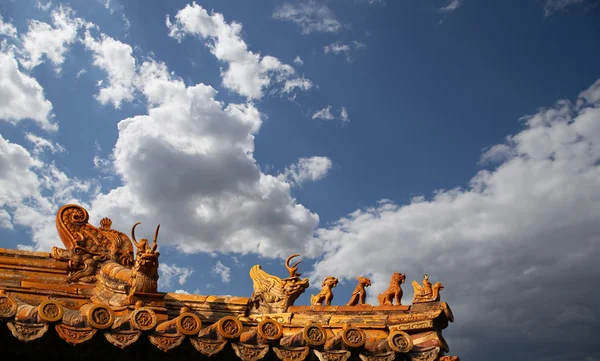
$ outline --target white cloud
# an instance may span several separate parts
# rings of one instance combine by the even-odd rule
[[[17,31],[15,27],[10,23],[5,23],[1,15],[0,16],[0,35],[4,35],[10,37],[16,37],[17,35]]]
[[[293,185],[300,185],[307,181],[315,181],[324,178],[327,174],[332,165],[330,158],[318,156],[314,156],[309,158],[300,158],[297,163],[289,166],[277,177],[281,180],[288,182]]]
[[[582,4],[586,0],[546,0],[544,7],[544,16],[548,17],[549,16],[556,12],[561,11],[570,6],[577,4]]]
[[[225,87],[251,99],[261,98],[265,89],[276,83],[284,83],[295,78],[295,71],[293,67],[282,63],[275,57],[267,55],[262,56],[249,50],[247,45],[241,37],[242,25],[235,22],[227,23],[222,14],[214,12],[210,14],[203,8],[194,2],[179,11],[175,16],[174,24],[167,15],[166,23],[170,31],[169,35],[180,41],[187,35],[195,35],[203,39],[209,40],[206,44],[214,56],[219,60],[227,63],[227,68],[220,73]],[[308,80],[309,88],[312,84]]]
[[[119,108],[122,101],[132,101],[134,97],[136,70],[136,61],[132,54],[133,52],[131,46],[114,39],[101,33],[99,40],[93,38],[88,28],[83,41],[87,49],[93,51],[94,64],[106,72],[108,76],[108,85],[101,88],[96,97],[100,103],[104,104],[111,103],[115,108]]]
[[[77,79],[88,72],[86,71],[88,70],[82,69],[80,70],[76,73],[75,79]]]
[[[45,98],[42,86],[33,78],[23,73],[19,69],[17,61],[13,52],[8,46],[3,46],[0,50],[0,119],[16,124],[25,119],[31,119],[37,123],[43,129],[49,131],[56,131],[58,128],[57,124],[51,121],[52,104]]]
[[[471,359],[483,359],[489,347],[513,347],[525,349],[531,344],[542,344],[563,334],[580,335],[568,342],[570,350],[593,344],[592,336],[600,316],[593,297],[578,280],[594,280],[600,277],[597,261],[600,250],[600,105],[596,85],[581,93],[576,105],[563,101],[532,116],[524,118],[525,128],[496,149],[503,154],[499,164],[491,169],[480,170],[470,181],[468,187],[437,191],[429,201],[425,197],[415,198],[410,204],[401,205],[385,200],[369,208],[357,210],[327,228],[317,230],[324,256],[316,264],[310,277],[316,281],[330,274],[345,280],[351,280],[358,274],[371,275],[370,303],[386,287],[393,271],[405,272],[409,286],[412,279],[420,281],[424,273],[430,274],[430,280],[443,282],[442,299],[450,303],[459,324],[453,326],[453,337],[479,346],[466,349]],[[567,347],[555,345],[544,350],[550,354],[560,355]],[[552,292],[552,303],[541,302],[558,283],[561,291]],[[527,335],[526,340],[515,346],[514,334]],[[493,323],[481,326],[481,314],[494,319]],[[404,302],[409,304],[412,291],[405,292]],[[573,305],[578,305],[577,315],[573,315]]]
[[[227,105],[215,100],[216,90],[201,83],[187,87],[182,80],[172,75],[164,64],[150,60],[141,64],[137,72],[140,91],[148,102],[148,114],[135,116],[118,123],[119,136],[111,157],[116,174],[121,178],[123,185],[97,197],[94,201],[90,213],[93,217],[111,216],[115,221],[114,228],[127,230],[134,222],[141,221],[145,224],[161,223],[162,244],[175,245],[185,252],[214,252],[256,253],[269,257],[279,257],[303,248],[306,241],[311,239],[319,217],[296,202],[290,193],[290,184],[261,172],[252,154],[254,150],[254,137],[262,123],[261,115],[252,103]]]
[[[26,133],[25,138],[35,146],[33,152],[34,156],[38,156],[47,150],[54,154],[55,153],[60,153],[65,151],[64,147],[57,143],[54,143],[47,139],[36,135],[31,133]]]
[[[219,261],[217,261],[217,262],[212,268],[211,273],[216,277],[220,277],[221,281],[226,284],[230,283],[231,280],[230,267],[225,266],[224,264]]]
[[[340,41],[335,42],[328,45],[324,46],[324,54],[329,54],[330,53],[336,55],[345,55],[347,61],[352,61],[351,52],[358,50],[362,50],[366,48],[366,44],[358,41],[353,41],[350,45]]]
[[[299,65],[303,65],[304,63],[304,62],[301,58],[300,56],[296,56],[294,60],[292,61],[296,64]]]
[[[348,113],[346,108],[345,107],[341,107],[340,114],[340,119],[344,122],[346,123],[350,121]]]
[[[299,27],[302,34],[309,34],[315,32],[337,32],[342,28],[342,24],[336,19],[334,14],[326,4],[318,3],[314,1],[307,1],[296,4],[285,2],[273,13],[272,17],[277,20],[294,22]]]
[[[159,263],[159,289],[170,288],[174,281],[176,281],[178,285],[182,285],[186,283],[187,279],[193,274],[194,270],[191,268],[180,267],[176,265],[172,264],[164,263]]]
[[[56,72],[60,72],[60,68],[69,45],[75,41],[78,29],[85,24],[83,20],[74,16],[74,12],[70,8],[61,6],[51,12],[52,22],[52,26],[44,22],[36,20],[30,20],[29,25],[28,32],[21,37],[22,53],[20,57],[21,64],[27,69],[31,69],[42,63],[44,54],[48,58],[55,67]]]
[[[331,120],[335,119],[331,111],[333,106],[329,105],[327,107],[320,110],[316,112],[312,115],[312,119],[316,119]]]
[[[15,225],[27,227],[31,230],[31,236],[37,250],[41,249],[48,250],[53,246],[60,243],[56,236],[56,231],[54,220],[56,210],[65,203],[78,203],[86,206],[86,202],[81,201],[80,196],[94,194],[97,190],[92,183],[69,177],[52,163],[45,163],[30,154],[25,148],[20,145],[9,142],[0,135],[0,222],[2,227],[11,228]]]
[[[305,78],[293,78],[295,79],[286,80],[284,86],[281,91],[282,93],[286,94],[293,93],[295,89],[298,89],[302,91],[306,91],[310,89],[313,85],[311,81]]]
[[[447,4],[439,9],[441,12],[445,12],[448,13],[454,11],[463,5],[462,0],[449,0]]]

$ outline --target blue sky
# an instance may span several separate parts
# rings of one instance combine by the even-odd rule
[[[447,1],[428,0],[232,1],[0,1],[0,206],[1,247],[46,250],[60,244],[52,217],[61,205],[72,201],[86,206],[96,226],[101,217],[113,218],[113,227],[126,232],[139,220],[139,233],[151,235],[157,223],[161,223],[161,290],[249,296],[253,288],[247,272],[257,262],[274,275],[286,275],[282,259],[295,251],[306,257],[301,269],[316,288],[327,274],[340,278],[333,304],[345,304],[359,274],[372,277],[371,300],[386,287],[394,270],[407,274],[403,303],[410,303],[410,282],[426,273],[446,286],[441,297],[451,304],[457,320],[445,333],[453,351],[465,360],[492,359],[486,349],[511,345],[513,359],[600,360],[591,332],[600,318],[586,285],[600,276],[595,260],[600,249],[600,132],[599,3],[593,0]],[[552,304],[542,303],[550,289],[561,291]],[[550,347],[543,342],[560,334],[564,344]],[[308,303],[313,287],[296,302]]]

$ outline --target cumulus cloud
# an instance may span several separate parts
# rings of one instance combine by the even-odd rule
[[[309,34],[315,32],[337,32],[342,28],[342,24],[337,20],[334,14],[326,4],[318,3],[314,1],[306,1],[296,4],[286,2],[276,9],[272,16],[276,20],[293,22],[299,27],[302,34]]]
[[[33,154],[34,156],[38,156],[47,151],[51,153],[60,153],[65,151],[64,147],[57,143],[54,143],[47,139],[36,135],[32,133],[26,133],[25,138],[34,145]]]
[[[546,0],[544,7],[544,16],[548,17],[554,13],[560,11],[562,11],[568,7],[577,4],[582,4],[587,0]]]
[[[301,58],[300,56],[296,56],[294,60],[292,61],[296,64],[299,65],[303,65],[304,63],[304,62]]]
[[[222,282],[227,284],[230,283],[231,279],[230,267],[226,266],[222,263],[222,262],[218,261],[217,262],[212,268],[211,272],[213,276],[218,277],[220,278]]]
[[[296,202],[290,193],[291,184],[274,176],[262,173],[253,157],[254,137],[262,123],[261,114],[252,103],[236,104],[225,104],[215,99],[216,91],[212,87],[202,84],[186,86],[182,80],[171,73],[163,63],[148,60],[139,65],[138,76],[139,90],[148,103],[148,113],[125,119],[118,124],[119,135],[111,157],[116,175],[121,178],[123,185],[95,197],[90,213],[97,221],[104,216],[111,216],[115,220],[114,228],[127,228],[138,221],[148,224],[161,223],[162,245],[174,245],[184,252],[214,251],[244,253],[256,253],[269,257],[278,257],[303,248],[306,241],[311,239],[318,222],[318,216]]]
[[[438,191],[429,199],[417,196],[410,204],[400,205],[386,199],[366,209],[360,209],[340,219],[333,226],[316,231],[325,255],[317,261],[310,277],[317,281],[330,274],[348,281],[358,273],[371,276],[370,302],[375,303],[375,296],[385,288],[393,271],[407,274],[407,285],[414,279],[420,281],[425,272],[433,282],[440,281],[445,285],[441,298],[452,305],[457,322],[445,333],[451,345],[462,351],[465,359],[495,359],[487,350],[494,348],[513,350],[513,359],[547,359],[550,354],[557,360],[572,360],[600,356],[594,337],[600,315],[595,303],[597,291],[589,287],[600,275],[597,260],[600,253],[600,100],[600,81],[581,94],[576,102],[560,101],[553,107],[540,110],[537,114],[523,118],[524,129],[508,138],[504,144],[491,147],[495,165],[479,171],[470,181],[467,187]],[[404,303],[410,303],[411,291],[405,292]],[[552,339],[561,339],[560,344],[548,343]],[[483,317],[494,322],[482,322]]]
[[[285,170],[277,177],[280,179],[294,185],[300,185],[307,181],[315,181],[324,178],[327,174],[332,165],[331,160],[326,157],[315,156],[308,158],[300,158],[298,162],[285,168]]]
[[[29,20],[28,32],[21,37],[22,53],[20,59],[21,64],[27,69],[31,69],[42,63],[44,55],[54,65],[57,72],[59,72],[69,46],[76,40],[77,33],[78,29],[85,25],[84,21],[80,18],[74,16],[74,12],[68,7],[60,6],[51,12],[52,25],[38,20]]]
[[[15,125],[25,119],[30,119],[43,129],[49,131],[56,131],[58,128],[57,124],[51,120],[52,104],[45,97],[42,86],[32,77],[20,71],[13,49],[7,46],[0,47],[0,120],[5,120]]]
[[[345,107],[341,107],[340,114],[340,119],[345,123],[350,121],[347,109]]]
[[[65,203],[78,203],[86,206],[86,203],[81,200],[82,196],[93,194],[98,190],[93,183],[69,177],[52,163],[46,163],[34,156],[23,146],[10,142],[0,135],[0,227],[12,229],[15,225],[29,227],[34,245],[33,249],[48,249],[57,244],[56,229],[54,223],[54,216],[57,209]]]
[[[104,104],[111,103],[115,108],[119,108],[122,101],[132,101],[134,97],[136,70],[136,61],[133,55],[132,47],[128,44],[123,43],[105,35],[101,34],[99,39],[95,39],[87,29],[83,42],[88,50],[92,51],[94,60],[93,64],[106,72],[108,77],[108,85],[101,88],[96,97],[100,103]]]
[[[159,266],[159,279],[158,288],[163,289],[170,288],[175,281],[179,285],[185,284],[188,278],[193,274],[194,270],[190,268],[181,267],[174,264],[160,263]]]
[[[227,68],[221,72],[222,80],[225,87],[251,99],[261,98],[265,89],[276,83],[283,83],[287,85],[287,82],[296,78],[294,67],[283,63],[278,58],[268,55],[262,56],[249,50],[246,43],[241,37],[242,25],[235,22],[227,23],[222,14],[214,12],[210,14],[203,8],[195,2],[187,5],[176,14],[174,24],[167,15],[166,24],[170,31],[169,35],[180,41],[187,35],[194,35],[208,41],[206,44],[214,56],[219,60],[227,63]],[[303,87],[297,87],[301,90],[311,89],[312,85],[309,80],[303,79]]]
[[[17,35],[17,31],[15,27],[10,23],[5,23],[1,15],[0,16],[0,35],[4,35],[10,37],[16,37]]]

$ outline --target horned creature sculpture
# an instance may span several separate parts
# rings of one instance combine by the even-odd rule
[[[139,222],[132,227],[132,241],[138,249],[136,255],[134,264],[129,282],[130,290],[129,288],[128,298],[130,303],[135,303],[134,293],[138,291],[147,292],[157,292],[158,273],[158,258],[160,253],[156,251],[157,247],[157,241],[160,225],[157,226],[154,237],[152,247],[148,246],[148,239],[142,239],[138,242],[135,237],[135,229],[138,224],[142,224]]]

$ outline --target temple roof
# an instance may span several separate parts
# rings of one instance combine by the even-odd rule
[[[269,355],[283,361],[302,361],[313,354],[321,361],[345,361],[354,355],[365,361],[420,360],[425,361],[454,360],[445,354],[450,350],[441,333],[453,319],[451,308],[440,299],[441,283],[431,284],[426,274],[421,285],[413,280],[414,295],[412,305],[399,305],[405,275],[395,272],[388,289],[378,297],[379,305],[366,305],[365,298],[370,279],[358,275],[356,288],[345,306],[329,306],[337,278],[330,276],[323,281],[321,292],[311,297],[311,305],[294,305],[294,301],[308,286],[308,279],[300,279],[297,264],[290,265],[293,255],[285,262],[290,277],[282,278],[268,274],[258,265],[251,268],[250,277],[254,284],[254,293],[248,297],[179,294],[159,292],[157,288],[158,272],[157,231],[152,245],[145,239],[137,241],[133,230],[131,239],[120,232],[110,229],[110,220],[104,218],[99,229],[87,223],[87,212],[77,205],[66,205],[57,212],[57,230],[66,249],[55,248],[49,253],[0,249],[0,328],[7,328],[17,340],[27,342],[47,338],[47,334],[54,333],[68,344],[76,345],[90,343],[101,337],[121,350],[148,341],[159,350],[171,352],[182,347],[206,356],[228,355],[232,352],[243,361],[257,361]]]

